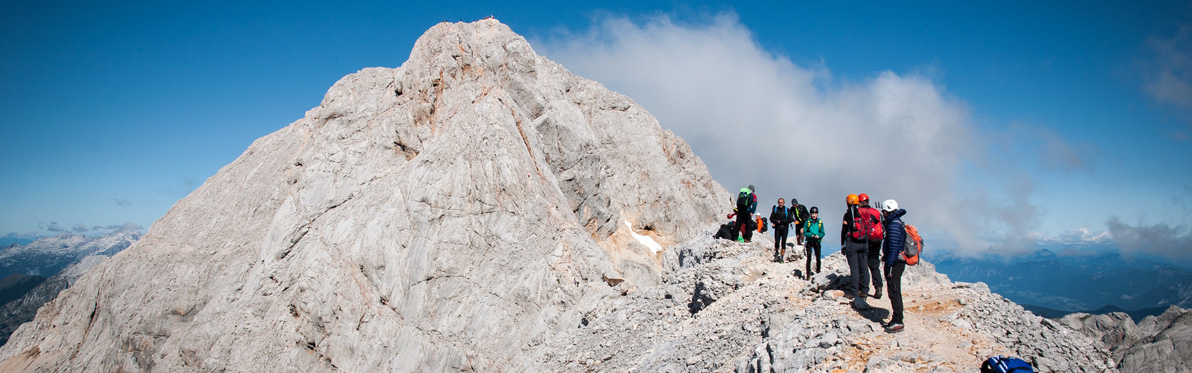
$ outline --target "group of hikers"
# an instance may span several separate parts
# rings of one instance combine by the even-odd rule
[[[898,332],[904,329],[901,277],[909,261],[902,249],[908,243],[907,229],[901,218],[906,214],[906,209],[900,209],[896,200],[886,200],[877,208],[871,207],[869,195],[863,194],[848,194],[840,234],[840,244],[850,270],[850,279],[845,292],[846,296],[854,299],[854,304],[860,308],[868,307],[864,299],[870,296],[869,289],[871,281],[874,289],[873,297],[880,300],[884,284],[891,303],[891,319],[882,326],[889,332]],[[774,262],[785,262],[787,239],[793,228],[797,244],[804,247],[806,259],[804,278],[810,280],[812,275],[820,272],[821,243],[826,233],[816,205],[808,209],[793,197],[788,208],[780,197],[772,208],[768,221],[774,232]],[[741,242],[751,242],[753,230],[764,231],[767,220],[756,213],[757,198],[754,186],[750,185],[739,192],[736,209],[728,217],[735,220],[726,238]],[[811,265],[813,258],[815,262],[814,273]],[[911,265],[918,260],[914,256]]]

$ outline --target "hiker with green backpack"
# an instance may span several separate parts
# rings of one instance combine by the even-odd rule
[[[885,233],[882,248],[882,258],[885,264],[884,274],[887,280],[887,288],[892,310],[891,320],[883,325],[888,332],[895,333],[903,330],[904,306],[901,291],[901,278],[907,264],[902,254],[903,247],[906,243],[907,237],[905,226],[901,219],[906,213],[906,209],[900,209],[896,201],[891,199],[883,202],[881,206],[885,219]]]
[[[753,184],[740,190],[736,203],[737,207],[735,211],[736,222],[737,226],[733,231],[732,240],[738,240],[740,234],[741,241],[746,243],[751,242],[753,229],[752,224],[753,216],[756,210],[757,200]]]

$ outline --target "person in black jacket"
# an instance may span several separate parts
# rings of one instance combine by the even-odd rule
[[[790,211],[785,206],[785,199],[779,198],[776,206],[772,206],[772,212],[769,218],[774,231],[774,240],[775,244],[774,251],[774,262],[783,263],[785,259],[785,248],[787,241],[789,230],[789,225],[791,221]]]
[[[862,218],[858,210],[859,200],[858,195],[851,194],[846,198],[847,210],[842,221],[840,240],[842,251],[847,260],[850,270],[850,285],[845,294],[853,297],[859,306],[863,305],[869,290],[869,271],[867,267],[868,257],[868,238],[859,234],[859,229],[854,222],[855,215],[858,221]],[[855,231],[860,238],[853,237]]]
[[[888,294],[891,302],[892,314],[890,322],[884,325],[887,331],[893,333],[903,330],[903,315],[904,308],[901,290],[901,278],[907,264],[900,256],[906,237],[904,224],[900,218],[906,214],[906,209],[899,209],[896,200],[887,200],[882,203],[882,210],[885,217],[885,233],[882,252],[882,258],[885,264],[885,272]]]
[[[797,245],[804,245],[804,225],[809,216],[806,207],[798,202],[797,198],[792,198],[790,212],[792,222],[794,225]]]

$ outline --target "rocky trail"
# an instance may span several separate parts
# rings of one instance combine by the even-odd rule
[[[953,283],[927,263],[909,268],[903,278],[906,330],[891,335],[880,326],[890,315],[889,297],[868,300],[870,308],[858,310],[840,289],[847,279],[847,264],[838,252],[824,257],[822,270],[809,281],[800,278],[805,265],[801,247],[789,250],[787,263],[772,263],[772,240],[763,237],[747,244],[713,239],[709,235],[688,241],[676,250],[674,272],[659,287],[644,290],[617,285],[596,308],[585,310],[579,332],[550,341],[531,365],[569,371],[727,371],[750,372],[816,371],[837,372],[862,371],[977,371],[981,362],[993,354],[1023,356],[1044,371],[1108,371],[1106,351],[1094,347],[1091,340],[1027,312],[979,284]]]

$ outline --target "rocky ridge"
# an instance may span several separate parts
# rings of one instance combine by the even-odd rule
[[[1192,363],[1189,359],[1192,348],[1192,313],[1177,306],[1172,306],[1160,316],[1147,316],[1137,324],[1126,314],[1121,312],[1099,315],[1092,315],[1084,313],[1071,314],[1060,319],[1060,323],[1078,331],[1098,342],[1101,347],[1110,351],[1115,366],[1123,372],[1175,372],[1192,370]]]
[[[889,336],[877,327],[889,306],[878,299],[870,309],[854,310],[840,292],[845,267],[838,253],[825,259],[825,271],[807,282],[794,276],[801,264],[770,264],[767,236],[746,244],[710,239],[715,223],[731,206],[731,197],[687,146],[632,101],[535,54],[525,40],[494,19],[435,26],[416,42],[409,61],[397,69],[369,68],[341,79],[304,118],[262,139],[174,207],[136,244],[92,269],[45,306],[0,349],[0,370],[63,371],[163,370],[430,371],[594,370],[599,371],[910,371],[972,371],[989,354],[1021,355],[1045,371],[1111,371],[1110,354],[1091,338],[1035,316],[978,284],[953,283],[925,263],[906,274],[907,331]]]
[[[842,256],[836,252],[823,259],[824,271],[807,280],[799,279],[804,264],[798,253],[786,264],[771,263],[767,248],[773,246],[767,237],[747,244],[711,239],[711,226],[701,236],[676,247],[668,261],[674,266],[664,285],[648,289],[626,288],[585,304],[584,318],[574,333],[549,342],[525,368],[567,371],[638,371],[649,372],[718,371],[757,372],[848,371],[892,372],[905,371],[976,371],[983,359],[993,355],[1022,356],[1043,372],[1112,372],[1108,352],[1086,337],[1055,322],[1034,315],[991,291],[984,284],[954,283],[927,263],[909,268],[903,279],[907,330],[888,335],[879,324],[890,316],[888,299],[870,299],[868,309],[857,310],[841,290],[849,272]]]

